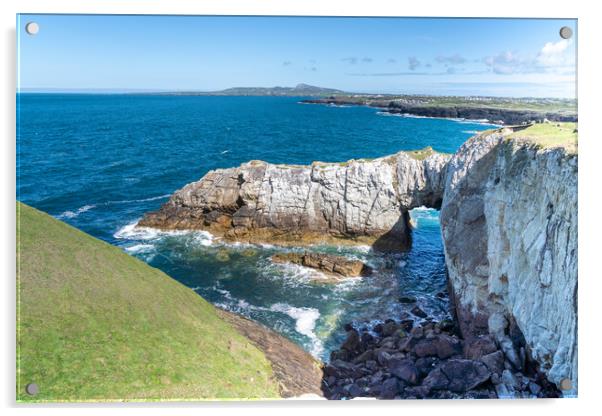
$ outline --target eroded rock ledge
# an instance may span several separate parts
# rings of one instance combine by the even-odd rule
[[[275,242],[295,245],[336,240],[339,244],[347,242],[372,245],[376,250],[389,251],[407,248],[410,243],[408,210],[423,205],[439,207],[443,198],[444,167],[451,156],[437,153],[428,148],[418,152],[400,152],[391,156],[370,160],[353,160],[342,163],[314,162],[311,166],[277,165],[254,160],[236,168],[212,170],[199,181],[192,183],[177,191],[159,211],[145,215],[138,225],[167,229],[202,229],[232,240],[255,242]]]
[[[291,263],[314,269],[323,272],[337,280],[348,277],[353,277],[368,276],[372,273],[372,269],[361,261],[349,259],[343,256],[307,252],[303,253],[292,253],[280,253],[274,254],[271,258],[274,263]]]

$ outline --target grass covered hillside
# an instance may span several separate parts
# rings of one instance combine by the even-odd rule
[[[192,291],[161,272],[111,246],[24,204],[17,203],[18,308],[17,315],[17,401],[163,400],[217,398],[279,398],[278,385],[273,376],[272,367],[263,352],[217,315],[215,308]],[[38,395],[30,396],[24,391],[27,383],[36,383],[39,387]]]
[[[542,148],[549,148],[562,147],[569,153],[576,154],[578,149],[578,142],[577,123],[568,122],[558,123],[536,123],[525,129],[516,131],[508,137],[528,141],[536,144]]]

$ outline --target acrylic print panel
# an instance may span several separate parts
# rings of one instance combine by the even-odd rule
[[[18,15],[17,168],[18,255],[17,400],[22,402],[274,399],[305,396],[338,400],[360,397],[382,399],[544,398],[577,396],[577,133],[576,78],[577,21],[572,19],[489,19],[65,15]]]

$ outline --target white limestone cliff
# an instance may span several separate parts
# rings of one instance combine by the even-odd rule
[[[447,168],[445,193],[441,213],[441,225],[450,282],[455,293],[459,320],[465,332],[479,331],[484,318],[489,331],[494,334],[509,359],[519,366],[524,358],[520,343],[512,333],[512,326],[517,325],[524,337],[525,347],[551,381],[559,385],[564,378],[572,381],[574,394],[577,387],[577,157],[561,148],[542,149],[526,141],[505,138],[502,132],[471,138],[451,159]]]

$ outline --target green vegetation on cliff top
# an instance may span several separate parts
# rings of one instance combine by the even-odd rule
[[[536,144],[542,148],[551,148],[562,147],[569,153],[577,153],[578,144],[577,123],[565,122],[566,123],[547,122],[545,123],[537,123],[525,129],[516,131],[507,137],[514,139],[525,140]]]
[[[278,387],[272,376],[272,369],[264,354],[217,315],[214,307],[192,291],[161,272],[111,246],[24,204],[17,203],[17,287],[18,291],[17,334],[17,401],[167,400],[249,398],[279,398]],[[39,395],[28,396],[24,386],[33,382],[39,386]]]

